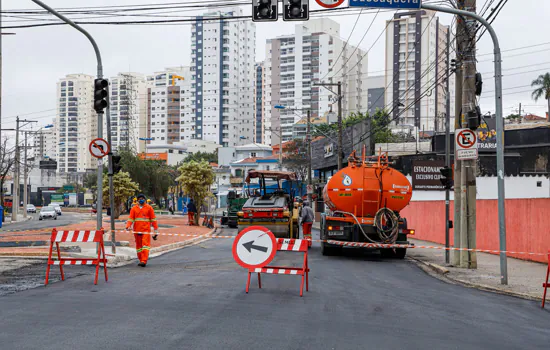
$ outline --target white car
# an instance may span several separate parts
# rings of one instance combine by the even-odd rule
[[[51,203],[50,206],[52,206],[54,208],[57,215],[62,215],[62,210],[59,204],[55,203]]]
[[[32,204],[28,204],[27,207],[27,213],[36,213],[36,207]]]
[[[55,209],[51,206],[45,206],[47,207],[42,207],[39,214],[39,220],[48,219],[48,218],[52,219],[57,220],[57,214]]]

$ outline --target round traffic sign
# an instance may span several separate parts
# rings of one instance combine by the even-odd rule
[[[344,3],[344,0],[316,0],[317,4],[325,8],[334,8],[339,6]]]
[[[461,148],[466,149],[471,148],[476,144],[477,138],[476,133],[470,130],[461,130],[457,135],[457,143]]]
[[[263,267],[270,263],[275,256],[277,250],[276,239],[272,232],[267,228],[260,226],[252,226],[245,229],[238,234],[234,241],[232,250],[235,261],[241,266],[245,268],[258,268]]]
[[[96,158],[102,158],[106,156],[110,151],[110,147],[107,141],[103,139],[99,138],[92,140],[89,146],[89,150],[92,156]]]

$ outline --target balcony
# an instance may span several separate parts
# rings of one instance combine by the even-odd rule
[[[242,185],[243,183],[243,178],[241,177],[231,176],[230,179],[230,183],[233,185]]]

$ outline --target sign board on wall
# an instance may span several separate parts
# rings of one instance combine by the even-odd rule
[[[332,156],[334,153],[334,147],[333,143],[331,143],[324,146],[324,157],[326,158]]]
[[[420,9],[422,0],[349,0],[349,7],[365,7],[378,8],[401,9]]]
[[[478,142],[478,152],[496,152],[497,145],[496,120],[495,118],[484,118],[479,128],[476,130]]]
[[[412,182],[413,190],[426,191],[443,191],[444,187],[440,181],[441,175],[440,169],[442,169],[445,165],[443,160],[423,161],[418,160],[413,162],[412,171]]]

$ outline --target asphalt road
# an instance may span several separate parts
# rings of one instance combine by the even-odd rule
[[[62,216],[58,216],[57,220],[49,219],[39,220],[38,213],[29,213],[28,215],[32,217],[32,219],[28,221],[19,222],[11,224],[5,225],[0,229],[0,235],[4,232],[8,231],[19,230],[35,230],[44,228],[45,229],[50,229],[58,226],[74,224],[80,222],[94,219],[95,217],[91,217],[90,214],[75,213],[63,212]]]
[[[132,265],[110,271],[110,282],[93,285],[89,268],[86,274],[50,285],[0,297],[0,344],[8,349],[334,349],[547,349],[550,342],[550,310],[541,310],[539,303],[447,284],[431,277],[407,260],[382,260],[378,253],[351,250],[338,257],[322,257],[316,244],[310,251],[310,291],[299,297],[299,276],[263,276],[261,291],[253,279],[250,293],[245,295],[246,272],[234,263],[231,254],[231,240],[216,239],[153,259],[145,269]],[[299,262],[301,253],[287,253],[282,260]]]

